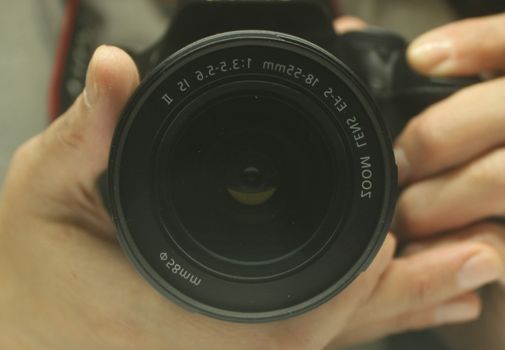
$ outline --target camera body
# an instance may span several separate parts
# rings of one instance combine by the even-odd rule
[[[111,146],[110,160],[102,192],[117,229],[120,245],[141,274],[163,295],[188,309],[213,317],[236,322],[266,322],[298,315],[326,302],[350,284],[372,261],[386,236],[394,210],[397,188],[396,169],[390,136],[398,133],[410,116],[461,87],[465,81],[427,78],[414,74],[405,61],[406,42],[394,35],[377,29],[338,35],[333,31],[331,7],[324,1],[297,0],[283,1],[247,0],[180,0],[168,32],[148,51],[134,56],[144,78],[124,109]]]
[[[264,0],[179,0],[171,23],[165,35],[147,51],[140,53],[132,53],[142,75],[147,74],[163,60],[183,47],[208,36],[230,31],[255,29],[272,31],[290,34],[307,40],[323,48],[339,59],[355,73],[370,92],[377,103],[392,137],[398,135],[410,118],[434,102],[447,97],[464,86],[473,83],[475,79],[458,78],[456,79],[421,76],[410,68],[406,60],[407,43],[401,36],[378,27],[369,27],[359,31],[337,34],[333,28],[334,12],[329,0],[290,0],[286,1]]]

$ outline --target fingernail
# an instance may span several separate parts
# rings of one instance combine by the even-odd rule
[[[435,318],[438,323],[442,324],[444,323],[461,321],[475,319],[479,314],[479,309],[478,305],[471,303],[459,302],[454,302],[442,305],[438,307],[435,313]]]
[[[447,38],[435,37],[431,34],[428,36],[423,36],[413,42],[408,49],[408,56],[412,65],[421,70],[428,73],[441,75],[450,72],[452,65],[451,54],[453,50],[453,42]]]
[[[403,149],[398,147],[394,149],[394,155],[398,170],[398,183],[401,184],[406,180],[409,174],[410,166],[409,162]]]
[[[461,289],[472,289],[481,287],[500,278],[502,271],[501,267],[495,256],[490,253],[481,253],[466,261],[459,272],[458,278]]]
[[[84,102],[88,108],[92,108],[96,103],[98,99],[99,95],[99,89],[98,84],[96,79],[95,68],[98,61],[106,49],[106,46],[99,46],[95,51],[91,59],[87,70],[85,87],[83,93]]]

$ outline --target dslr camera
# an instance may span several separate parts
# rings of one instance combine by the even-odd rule
[[[180,0],[166,34],[147,51],[133,55],[144,78],[124,110],[113,140],[109,165],[101,190],[117,229],[121,246],[138,270],[151,285],[172,301],[190,310],[220,319],[237,322],[266,322],[295,316],[318,306],[338,294],[366,269],[383,243],[395,208],[397,181],[391,138],[399,132],[410,117],[434,102],[447,96],[466,83],[460,80],[427,78],[412,72],[405,60],[406,42],[396,35],[376,28],[339,35],[333,29],[330,1],[319,0]]]

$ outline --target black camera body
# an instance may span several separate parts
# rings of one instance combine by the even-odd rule
[[[363,30],[337,35],[333,26],[334,12],[329,0],[292,0],[286,1],[264,0],[219,0],[215,1],[189,0],[179,0],[176,12],[166,34],[150,49],[140,54],[132,53],[142,74],[147,74],[163,60],[185,46],[211,35],[238,30],[266,30],[290,34],[307,40],[323,48],[334,55],[354,72],[370,91],[381,111],[392,137],[397,135],[409,119],[434,102],[447,97],[465,85],[472,83],[475,79],[455,79],[427,77],[419,75],[410,68],[406,60],[407,43],[402,37],[392,32],[376,27],[369,27]]]
[[[452,93],[465,82],[458,80],[435,80],[419,76],[410,70],[405,60],[405,42],[395,35],[376,29],[337,36],[333,30],[331,7],[324,1],[296,0],[285,1],[253,0],[189,0],[180,2],[167,34],[148,51],[135,57],[144,78],[124,110],[113,141],[106,183],[102,191],[117,228],[121,246],[143,276],[164,295],[188,309],[225,320],[243,322],[265,322],[294,316],[320,305],[341,291],[368,267],[383,242],[394,210],[397,189],[396,170],[389,133],[396,134],[410,117],[426,106]]]

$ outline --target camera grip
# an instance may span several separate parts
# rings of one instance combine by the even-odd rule
[[[480,82],[481,80],[477,78],[442,78],[420,77],[419,75],[417,84],[409,84],[402,86],[397,86],[393,89],[389,90],[380,90],[372,89],[372,92],[383,116],[393,139],[397,137],[409,120],[420,113],[429,106],[450,96],[459,90],[466,87]]]
[[[401,37],[386,30],[374,27],[370,27],[362,31],[350,32],[340,36],[343,51],[342,58],[357,74],[369,89],[378,104],[392,137],[396,137],[411,118],[429,106],[448,97],[457,91],[467,86],[481,82],[480,78],[476,77],[448,78],[423,76],[414,71],[409,65],[406,58],[407,42]]]

